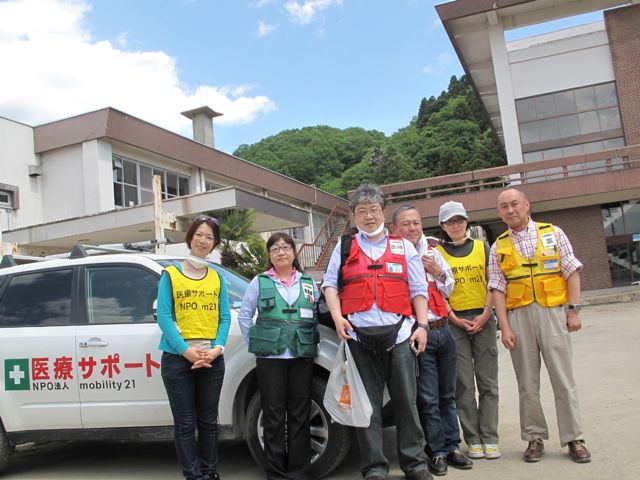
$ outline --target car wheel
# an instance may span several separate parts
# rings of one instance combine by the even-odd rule
[[[313,480],[325,477],[341,464],[348,453],[351,445],[352,429],[331,421],[331,417],[324,408],[323,401],[326,384],[326,379],[319,377],[314,377],[312,384],[312,392],[310,418],[311,440],[311,461],[310,476]],[[249,450],[256,462],[261,466],[265,465],[261,402],[260,392],[258,391],[254,395],[249,404],[246,415],[245,436]]]
[[[0,421],[0,472],[2,472],[7,468],[9,464],[14,451],[14,447],[9,440],[7,436],[6,432]]]

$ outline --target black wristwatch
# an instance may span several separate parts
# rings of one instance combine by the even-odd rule
[[[418,323],[418,328],[423,328],[426,332],[430,331],[430,324],[428,323]]]
[[[568,310],[572,310],[576,312],[574,313],[579,313],[581,309],[581,305],[579,304],[568,304],[567,307]]]

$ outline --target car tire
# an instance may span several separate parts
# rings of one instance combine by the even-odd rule
[[[350,450],[352,435],[352,429],[331,421],[331,417],[324,407],[323,401],[326,384],[326,379],[319,377],[314,377],[312,384],[312,394],[311,399],[312,403],[310,417],[311,423],[312,461],[310,469],[310,479],[320,479],[326,476],[340,465]],[[254,459],[260,466],[264,466],[265,462],[261,421],[262,416],[260,392],[257,391],[249,403],[246,414],[246,422],[244,428],[245,438],[250,452]]]
[[[14,447],[9,440],[5,430],[0,421],[0,472],[2,472],[7,468],[9,464],[14,451]]]

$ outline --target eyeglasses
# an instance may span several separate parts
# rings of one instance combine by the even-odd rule
[[[376,216],[382,214],[382,208],[377,206],[373,206],[375,207],[365,208],[361,208],[359,207],[355,209],[354,214],[359,217],[366,217],[367,215]]]
[[[467,219],[463,217],[455,217],[453,218],[448,220],[444,222],[443,223],[448,226],[457,225],[461,224],[467,221]]]
[[[293,250],[291,246],[289,245],[275,246],[275,245],[269,248],[269,253],[275,254],[281,251],[285,253],[289,253]]]
[[[215,225],[219,227],[220,225],[220,221],[215,217],[205,215],[201,215],[197,217],[194,221],[203,222],[211,222],[215,224]]]

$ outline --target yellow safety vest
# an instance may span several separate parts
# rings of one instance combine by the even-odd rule
[[[209,267],[207,273],[202,279],[195,280],[187,277],[174,266],[170,266],[165,269],[170,278],[172,287],[175,318],[179,330],[183,339],[216,339],[219,322],[219,309],[220,279],[218,273]]]
[[[459,257],[450,255],[441,245],[436,247],[442,254],[447,263],[451,268],[455,281],[455,286],[453,292],[449,298],[450,305],[454,310],[458,311],[483,308],[485,304],[487,289],[486,260],[484,242],[480,240],[474,240],[472,250],[467,256]]]
[[[515,247],[512,239],[508,231],[498,237],[496,251],[500,267],[507,281],[506,301],[508,310],[528,305],[535,301],[542,306],[549,307],[565,304],[568,300],[568,293],[567,284],[561,272],[561,260],[556,236],[552,224],[536,223],[538,244],[533,257],[529,260],[522,257]]]

